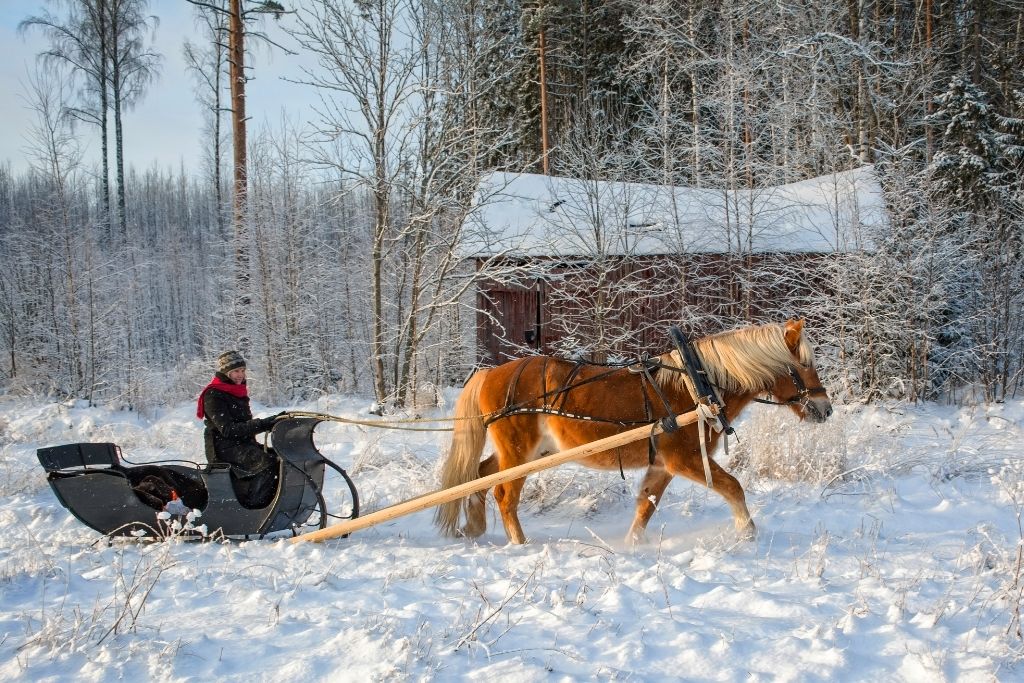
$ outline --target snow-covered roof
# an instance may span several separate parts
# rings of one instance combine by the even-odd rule
[[[870,248],[866,230],[886,220],[880,185],[871,166],[774,187],[734,191],[585,180],[529,174],[492,173],[483,179],[478,189],[475,209],[466,220],[461,252],[468,257],[482,257],[504,254],[517,257],[546,256],[642,255],[679,253],[764,252],[832,253]]]

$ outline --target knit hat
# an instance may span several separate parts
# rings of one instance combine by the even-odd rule
[[[246,367],[246,361],[239,351],[232,350],[222,353],[218,358],[218,372],[225,374],[236,369]]]

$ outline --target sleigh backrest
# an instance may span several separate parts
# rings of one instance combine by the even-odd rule
[[[120,467],[118,448],[114,443],[78,443],[37,449],[37,456],[41,464],[47,472],[71,469],[84,469],[115,468]]]

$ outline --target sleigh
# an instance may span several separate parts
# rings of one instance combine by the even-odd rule
[[[358,491],[346,471],[319,453],[313,441],[313,432],[320,419],[303,417],[278,420],[270,434],[279,459],[275,490],[269,502],[246,506],[237,497],[239,483],[227,465],[202,465],[181,461],[126,465],[117,446],[111,443],[78,443],[38,449],[37,455],[57,498],[80,522],[103,534],[112,536],[161,537],[173,530],[199,536],[218,533],[230,537],[261,537],[276,532],[290,531],[294,536],[309,528],[325,528],[329,518],[350,520],[359,516]],[[323,492],[326,468],[333,469],[341,477],[340,510],[329,514]],[[200,510],[198,520],[193,510]]]

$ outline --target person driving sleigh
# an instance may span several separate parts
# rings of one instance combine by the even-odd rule
[[[254,418],[251,411],[246,378],[246,361],[239,351],[223,352],[218,358],[216,372],[212,380],[200,393],[197,404],[197,417],[205,422],[204,440],[207,460],[211,465],[225,463],[230,466],[233,484],[240,503],[247,508],[260,508],[270,503],[276,491],[279,459],[272,449],[261,446],[255,435],[269,431],[284,412],[265,418]]]

